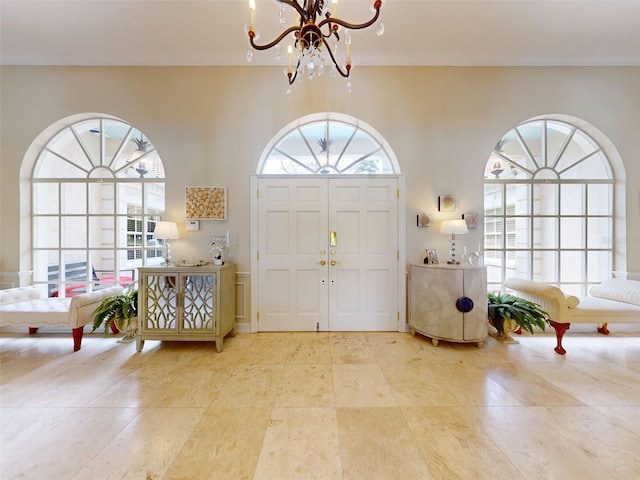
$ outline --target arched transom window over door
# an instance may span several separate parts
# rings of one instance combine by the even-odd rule
[[[515,276],[555,284],[570,294],[587,295],[590,286],[611,277],[614,260],[614,209],[615,187],[614,168],[603,148],[592,136],[576,125],[558,120],[546,118],[524,122],[506,133],[495,147],[486,164],[484,187],[484,260],[488,267],[489,290],[500,290],[504,279]]]
[[[32,243],[34,274],[34,283],[41,286],[49,296],[68,297],[114,284],[128,285],[136,279],[137,266],[162,263],[162,241],[153,239],[154,223],[163,218],[165,207],[165,178],[163,164],[150,140],[138,129],[118,119],[99,117],[67,123],[57,133],[45,140],[45,145],[38,154],[31,176],[32,192]]]
[[[390,153],[390,148],[381,136],[370,126],[351,117],[334,113],[309,115],[301,119],[293,126],[289,125],[275,136],[269,148],[265,149],[266,154],[259,164],[257,174],[307,175],[324,174],[353,174],[357,175],[394,174],[400,173],[397,162]]]

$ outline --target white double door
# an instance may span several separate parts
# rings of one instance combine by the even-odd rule
[[[398,331],[399,320],[398,178],[307,177],[301,178],[259,178],[258,183],[258,331]]]

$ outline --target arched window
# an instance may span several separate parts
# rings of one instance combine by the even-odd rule
[[[390,148],[383,139],[372,127],[354,118],[334,113],[324,113],[307,116],[286,127],[275,136],[258,167],[258,174],[312,175],[319,174],[389,174],[400,173],[397,163],[390,153]]]
[[[614,239],[614,178],[612,166],[602,147],[584,130],[567,122],[550,119],[543,119],[524,122],[508,132],[497,144],[486,165],[484,195],[485,230],[484,235],[484,258],[488,268],[489,290],[499,290],[505,278],[515,276],[556,284],[567,293],[586,295],[590,286],[609,278],[613,269]]]
[[[34,283],[46,287],[49,296],[69,296],[114,284],[128,284],[135,280],[136,268],[142,265],[162,262],[162,245],[152,238],[155,222],[164,215],[165,182],[163,165],[153,145],[141,131],[122,121],[110,118],[92,118],[68,125],[49,138],[37,157],[32,174],[32,242],[34,274]]]

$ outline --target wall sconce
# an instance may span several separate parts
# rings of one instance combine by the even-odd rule
[[[179,239],[178,228],[176,222],[162,221],[158,221],[155,225],[153,236],[154,239],[163,239],[163,255],[166,265],[169,265],[171,261],[170,239]]]
[[[422,212],[417,215],[417,227],[429,227],[431,222],[431,218],[430,217],[427,213]]]
[[[443,220],[441,226],[440,233],[443,234],[451,235],[451,241],[450,258],[447,264],[459,264],[460,262],[456,260],[456,251],[455,242],[456,234],[464,234],[468,233],[468,229],[465,220],[461,219],[454,220]]]

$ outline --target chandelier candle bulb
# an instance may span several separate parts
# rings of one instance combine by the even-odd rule
[[[292,58],[293,50],[291,45],[289,45],[287,49],[288,55],[288,73],[291,73],[292,71]]]
[[[255,17],[255,8],[256,8],[255,4],[255,0],[249,0],[250,14],[250,29],[253,29],[254,25]]]
[[[347,31],[345,35],[345,40],[346,60],[346,64],[349,65],[351,64],[351,50],[350,52],[351,44],[351,37],[348,31]]]
[[[338,0],[332,0],[332,14],[335,18],[337,15],[337,6]]]

